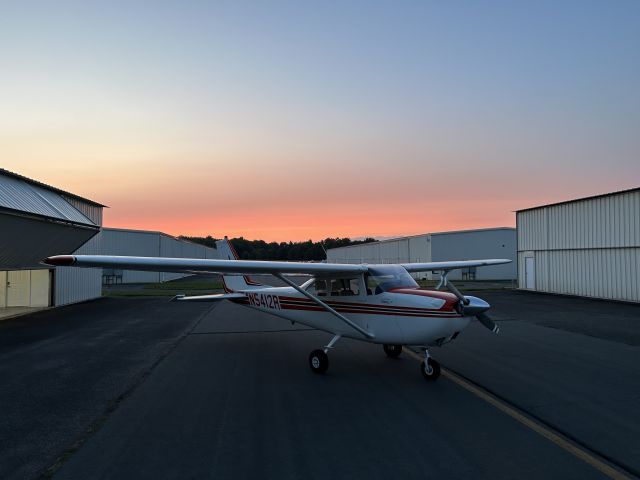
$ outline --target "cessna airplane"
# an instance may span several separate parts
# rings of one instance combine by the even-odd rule
[[[485,313],[491,305],[477,297],[463,295],[446,277],[452,270],[509,263],[509,259],[500,259],[375,265],[239,260],[233,247],[226,237],[216,243],[219,255],[227,260],[113,256],[91,255],[64,255],[48,257],[43,262],[52,266],[98,267],[197,274],[208,273],[221,273],[225,293],[194,296],[177,296],[172,300],[180,302],[212,302],[226,300],[331,333],[333,337],[325,347],[311,351],[308,364],[314,373],[325,373],[329,365],[328,352],[341,337],[345,337],[380,344],[388,356],[394,358],[400,355],[403,345],[419,347],[425,354],[420,368],[425,380],[436,380],[440,374],[439,362],[430,357],[429,347],[442,345],[455,339],[474,317],[496,334],[499,328]],[[436,290],[420,288],[410,272],[436,271],[441,273],[441,280]],[[273,287],[255,282],[247,275],[273,275],[289,286]],[[292,274],[312,277],[300,285],[291,280]],[[445,286],[450,292],[440,291]]]

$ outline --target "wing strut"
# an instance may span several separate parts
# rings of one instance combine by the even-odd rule
[[[317,304],[366,337],[370,339],[376,338],[375,336],[341,314],[315,296],[311,294],[281,274],[279,273],[274,273],[275,276]]]

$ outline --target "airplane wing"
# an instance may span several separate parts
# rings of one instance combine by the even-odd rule
[[[338,264],[270,261],[234,260],[200,259],[172,258],[95,255],[62,255],[45,258],[42,263],[55,266],[114,268],[120,269],[185,273],[213,273],[226,274],[230,273],[243,274],[307,274],[316,276],[337,277],[346,277],[363,273],[368,271],[367,266],[351,264]]]
[[[509,259],[487,259],[483,260],[474,260],[454,261],[419,263],[407,263],[401,265],[409,272],[440,271],[446,271],[465,268],[485,266],[498,265],[513,262]]]

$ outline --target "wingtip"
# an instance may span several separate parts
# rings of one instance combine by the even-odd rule
[[[53,266],[72,266],[76,262],[76,258],[72,255],[58,255],[54,256],[48,257],[42,260],[42,263]]]

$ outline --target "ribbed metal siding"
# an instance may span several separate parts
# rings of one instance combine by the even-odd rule
[[[103,220],[103,207],[91,203],[85,202],[79,199],[62,195],[62,197],[70,204],[80,211],[84,215],[97,225],[102,226]]]
[[[449,232],[441,234],[435,233],[346,247],[331,249],[327,252],[329,262],[344,263],[358,263],[379,264],[441,261],[486,258],[507,258],[516,260],[516,230],[508,228],[498,228],[473,231]],[[516,262],[502,266],[479,268],[476,273],[478,279],[513,279],[517,278]],[[455,271],[450,274],[451,279],[458,279],[462,277],[461,271]],[[433,278],[431,273],[421,273],[414,276]]]
[[[158,234],[154,232],[144,232],[120,230],[102,229],[99,235],[102,237],[101,244],[101,254],[106,255],[139,256],[158,256],[160,251]],[[130,270],[122,270],[122,283],[151,283],[160,281],[160,272],[149,272]]]
[[[179,258],[217,258],[217,250],[175,238],[162,233],[131,230],[107,229],[101,230],[102,242],[102,255],[116,255]],[[127,270],[122,270],[122,283],[150,283],[167,281],[189,276],[186,274],[167,272],[150,272]]]
[[[56,306],[71,304],[100,297],[102,293],[102,269],[98,268],[90,268],[92,269],[69,267],[56,267],[54,274],[54,301]],[[100,246],[101,242],[101,238],[99,234],[91,239],[74,253],[79,254],[99,254],[101,250]]]
[[[429,240],[430,234],[423,235],[351,246],[332,249],[327,251],[327,258],[329,262],[360,264],[358,263],[375,264],[382,264],[430,261],[430,253]]]
[[[512,263],[494,266],[476,268],[475,275],[477,280],[513,280],[517,278],[516,263],[516,230],[509,228],[501,228],[499,229],[433,234],[431,244],[431,255],[432,261],[470,260],[488,258],[503,258],[512,259]],[[463,273],[460,269],[450,272],[449,278],[455,280],[463,278]]]
[[[636,191],[518,212],[519,286],[524,289],[524,253],[535,256],[535,289],[548,292],[640,302],[640,193]]]
[[[52,218],[90,225],[94,225],[92,221],[64,199],[61,195],[57,193],[16,178],[0,174],[0,206],[9,209],[21,211]]]

